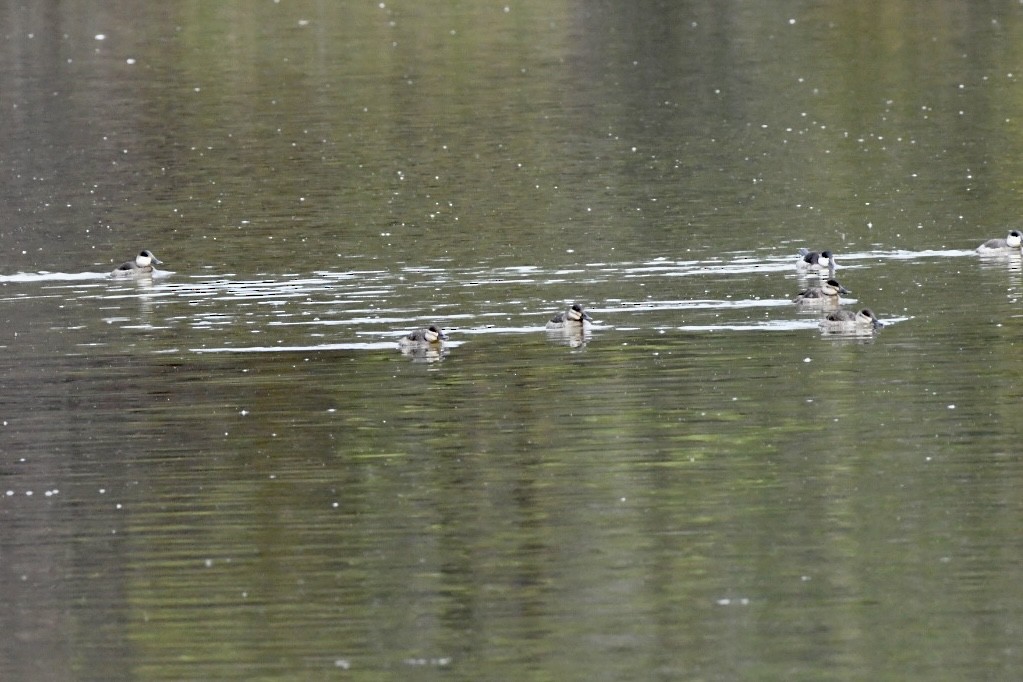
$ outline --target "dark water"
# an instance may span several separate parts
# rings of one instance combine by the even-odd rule
[[[1020,150],[1015,117],[1023,7],[956,3],[509,3],[505,4],[261,2],[0,4],[0,232],[4,245],[0,279],[0,672],[2,680],[257,679],[1015,679],[1021,666],[1023,464],[1019,451],[1021,258],[978,258],[973,247],[1016,226]],[[799,246],[835,250],[847,308],[871,307],[886,324],[877,334],[823,334],[817,327],[824,310],[798,310],[791,298],[819,278],[794,267]],[[166,262],[154,279],[112,281],[105,273],[143,247]],[[578,300],[596,320],[582,337],[545,333],[545,319]],[[439,353],[402,355],[397,338],[434,322],[452,337]]]

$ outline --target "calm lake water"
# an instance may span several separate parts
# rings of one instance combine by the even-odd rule
[[[649,680],[1013,680],[1023,667],[1023,465],[1020,418],[1021,257],[979,258],[974,247],[1019,225],[1023,6],[1009,3],[683,2],[344,2],[233,0],[215,3],[0,2],[0,238],[0,628],[0,680]],[[870,307],[886,325],[875,334],[822,334],[823,309],[800,310],[791,299],[821,277],[796,269],[799,247],[834,250],[848,310]],[[145,247],[165,261],[156,277],[123,282],[106,273]],[[441,352],[402,355],[397,338],[433,323],[451,336]],[[544,332],[546,319],[578,300],[595,322],[577,337]]]

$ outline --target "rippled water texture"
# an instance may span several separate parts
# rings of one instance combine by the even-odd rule
[[[1017,679],[1021,654],[1023,482],[1019,427],[1021,255],[978,256],[975,246],[1019,226],[1021,5],[1008,3],[387,2],[244,1],[205,3],[0,3],[0,321],[0,680],[496,679],[901,680]],[[885,326],[832,333],[818,326],[832,306],[796,306],[795,294],[828,276],[796,267],[799,247],[836,252],[843,310],[872,309]],[[110,270],[148,248],[164,262],[152,277],[110,279]],[[585,329],[545,331],[547,319],[578,301],[594,319]],[[434,323],[450,336],[442,346],[398,351],[402,335]]]

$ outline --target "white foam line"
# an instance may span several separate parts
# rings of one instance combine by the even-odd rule
[[[399,350],[396,342],[376,342],[350,343],[325,344],[308,346],[260,346],[238,347],[189,348],[190,352],[201,354],[226,353],[230,354],[255,353],[279,353],[310,352],[340,350]],[[446,349],[459,346],[462,342],[454,341],[448,341],[443,344]]]

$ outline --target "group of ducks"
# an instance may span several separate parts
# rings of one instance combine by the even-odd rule
[[[110,273],[111,277],[128,279],[133,278],[150,278],[154,272],[154,264],[163,264],[150,250],[141,250],[134,260],[121,264]],[[402,337],[399,341],[399,347],[404,351],[437,348],[444,341],[448,340],[447,335],[434,324],[426,328],[415,330]],[[593,320],[579,304],[573,304],[567,311],[559,313],[548,321],[546,329],[550,331],[577,331],[581,333],[584,324]]]
[[[840,295],[853,293],[838,282],[834,275],[836,263],[832,251],[812,252],[804,248],[799,250],[800,259],[797,264],[801,270],[816,271],[827,271],[829,277],[822,285],[809,287],[801,291],[793,301],[800,306],[827,309],[840,307]],[[822,330],[835,333],[872,332],[883,326],[871,309],[863,308],[857,311],[845,310],[835,310],[829,313],[821,320],[819,325]]]
[[[836,263],[833,253],[827,250],[817,252],[800,248],[798,266],[801,270],[811,272],[827,272],[828,279],[818,286],[811,286],[801,291],[794,300],[797,305],[824,309],[839,308],[841,295],[853,293],[838,282],[835,276]],[[856,310],[832,310],[820,322],[819,327],[825,332],[844,333],[872,332],[884,326],[869,307]],[[438,326],[432,325],[409,333],[399,339],[399,348],[404,352],[437,348],[449,338]],[[577,302],[567,310],[554,315],[544,327],[550,332],[564,332],[581,334],[586,324],[593,320]],[[976,249],[977,254],[990,256],[1009,255],[1023,255],[1023,232],[1014,229],[1004,238],[987,240]],[[153,264],[163,264],[150,250],[142,250],[134,259],[118,266],[110,275],[116,278],[132,278],[153,276]]]
[[[812,286],[800,292],[795,299],[796,305],[826,308],[837,308],[840,304],[840,295],[853,293],[838,282],[834,275],[835,267],[835,259],[831,251],[813,252],[800,248],[798,265],[802,270],[827,271],[828,279],[819,286]],[[863,308],[857,311],[839,310],[828,313],[820,323],[821,330],[831,332],[850,332],[873,331],[883,326],[871,309]],[[980,256],[1005,256],[1012,255],[1023,256],[1023,232],[1013,229],[1003,238],[989,239],[975,249]]]

